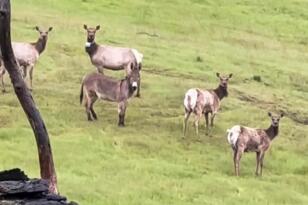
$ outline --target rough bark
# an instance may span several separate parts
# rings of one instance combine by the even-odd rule
[[[13,169],[8,171],[0,172],[0,179],[2,179],[0,182],[0,204],[3,205],[77,205],[77,203],[73,202],[68,203],[66,197],[61,196],[54,194],[49,193],[49,181],[41,179],[33,179],[29,180],[27,176],[19,169]]]
[[[57,186],[57,180],[49,138],[46,128],[39,111],[36,107],[32,96],[20,74],[18,71],[18,67],[15,59],[11,44],[10,23],[11,14],[10,5],[10,0],[0,0],[0,44],[3,61],[6,68],[8,72],[16,94],[19,101],[26,115],[33,130],[36,139],[38,150],[40,168],[41,178],[45,179],[50,181],[49,186],[49,191],[52,193],[58,193]]]

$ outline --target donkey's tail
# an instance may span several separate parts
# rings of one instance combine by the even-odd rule
[[[83,98],[83,89],[84,85],[83,81],[81,85],[80,98],[80,104],[82,104]]]

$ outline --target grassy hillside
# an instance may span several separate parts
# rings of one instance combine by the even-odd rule
[[[53,26],[54,30],[50,34],[47,49],[41,57],[34,71],[34,97],[47,125],[51,138],[61,194],[84,204],[98,205],[105,204],[133,205],[142,204],[150,205],[229,204],[308,204],[308,8],[308,2],[303,0],[262,0],[258,1],[222,0],[120,0],[116,1],[110,0],[13,0],[12,5],[12,33],[14,41],[35,41],[38,35],[33,28],[36,24],[44,27]],[[95,70],[84,50],[86,36],[83,23],[93,26],[100,24],[102,29],[97,34],[97,42],[118,46],[128,46],[136,48],[144,54],[144,68],[142,72],[142,99],[135,98],[130,101],[126,121],[127,127],[121,129],[117,127],[117,104],[99,101],[95,106],[99,120],[93,123],[88,123],[83,107],[79,105],[80,81],[85,74]],[[39,177],[37,151],[33,134],[10,86],[9,93],[0,94],[0,170],[15,167],[23,168],[31,177]],[[285,111],[286,116],[281,122],[280,133],[265,157],[264,177],[260,178],[254,176],[255,164],[255,154],[245,154],[241,163],[241,178],[233,177],[232,151],[226,140],[225,130],[236,124],[267,128],[271,120],[266,116],[268,111]],[[229,97],[224,99],[211,137],[205,135],[205,128],[200,129],[202,141],[198,142],[190,122],[188,139],[182,141],[183,95],[190,87],[215,88],[218,83],[215,72],[233,73],[229,88]],[[123,72],[105,72],[109,75],[123,77]],[[253,76],[261,76],[261,82],[253,80]]]

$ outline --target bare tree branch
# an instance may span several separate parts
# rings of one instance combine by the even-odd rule
[[[57,179],[53,159],[48,133],[46,129],[45,125],[41,117],[40,113],[36,107],[32,96],[20,74],[18,68],[14,55],[11,44],[10,23],[11,14],[10,9],[10,0],[0,0],[0,44],[3,61],[6,68],[10,76],[15,92],[20,103],[26,115],[33,130],[36,139],[38,150],[40,168],[41,178],[49,180],[49,192],[58,194],[57,185]]]

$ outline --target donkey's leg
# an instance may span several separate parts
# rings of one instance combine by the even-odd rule
[[[141,78],[139,78],[138,83],[138,85],[136,97],[140,97],[138,98],[142,97],[140,96],[141,82]]]
[[[186,136],[187,124],[189,118],[191,113],[191,111],[188,111],[186,108],[185,110],[185,114],[183,124],[183,138]]]
[[[88,121],[93,121],[93,117],[91,111],[91,107],[92,101],[91,97],[90,97],[88,92],[85,90],[84,89],[85,99],[85,106],[87,115]]]
[[[127,103],[126,101],[121,101],[118,105],[118,113],[119,117],[118,126],[123,127],[125,126],[124,120],[125,116],[126,109]]]
[[[96,95],[95,98],[94,96],[90,105],[90,110],[92,115],[95,121],[96,119],[97,121],[97,116],[93,108],[93,106],[97,99]]]

